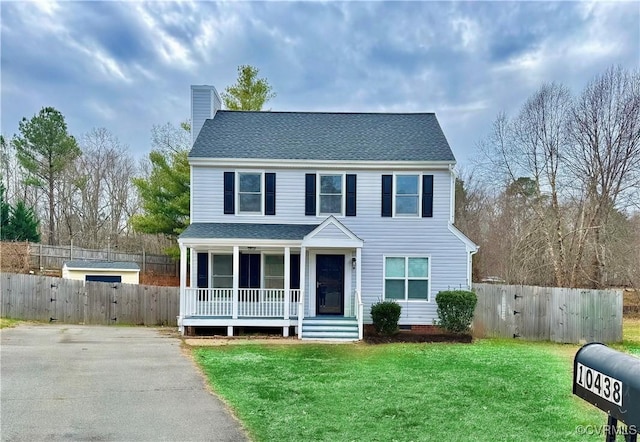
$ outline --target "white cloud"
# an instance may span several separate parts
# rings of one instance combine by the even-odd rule
[[[150,41],[156,42],[155,49],[165,64],[174,68],[186,70],[193,69],[196,63],[192,58],[191,50],[184,44],[165,30],[162,23],[155,16],[147,4],[140,3],[135,5],[135,9],[140,18],[141,22],[146,26],[146,31]],[[170,22],[175,21],[171,14],[167,14],[166,19]],[[160,14],[167,11],[161,10]]]
[[[44,105],[60,106],[77,131],[106,125],[127,144],[138,147],[140,156],[149,145],[149,127],[169,121],[176,123],[189,116],[189,84],[212,83],[220,90],[235,81],[238,64],[254,64],[269,81],[278,95],[267,107],[277,110],[436,112],[459,158],[465,158],[499,110],[516,110],[543,81],[558,81],[577,91],[594,76],[615,62],[631,68],[640,65],[640,12],[634,3],[402,2],[88,2],[2,2],[2,130],[13,134],[20,118],[34,113]]]

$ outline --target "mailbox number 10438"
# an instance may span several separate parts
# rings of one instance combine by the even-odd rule
[[[575,382],[582,387],[603,398],[610,402],[622,406],[622,382],[616,379],[603,374],[596,370],[578,363],[577,366],[576,380]]]

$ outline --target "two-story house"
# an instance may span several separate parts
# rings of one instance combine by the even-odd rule
[[[192,333],[196,327],[226,327],[230,336],[236,327],[279,327],[285,336],[294,331],[301,339],[363,339],[363,324],[371,322],[370,305],[382,300],[393,300],[402,306],[400,325],[404,328],[432,325],[437,316],[436,294],[442,290],[471,286],[471,260],[478,247],[454,227],[454,157],[434,113],[391,114],[387,113],[269,112],[224,111],[214,86],[191,86],[192,147],[189,157],[191,169],[191,224],[178,238],[181,253],[179,326],[184,333]]]

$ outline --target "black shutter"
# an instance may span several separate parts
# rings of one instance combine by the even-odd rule
[[[356,193],[357,181],[355,174],[346,174],[346,216],[356,216],[357,197]]]
[[[208,288],[209,270],[209,265],[208,261],[209,255],[208,253],[197,253],[197,288]]]
[[[246,254],[240,253],[240,275],[239,288],[260,288],[260,282],[261,270],[260,268],[261,254]]]
[[[261,273],[261,254],[250,254],[250,265],[249,284],[249,288],[260,288],[261,284],[260,285]]]
[[[305,215],[310,216],[316,216],[316,174],[306,174],[305,179]]]
[[[265,173],[265,215],[276,215],[276,173]]]
[[[290,254],[290,289],[300,289],[300,254]]]
[[[392,209],[393,187],[393,175],[382,175],[382,190],[381,213],[381,217],[392,217]]]
[[[240,269],[239,288],[249,288],[249,283],[250,265],[249,260],[251,255],[240,253],[239,257],[240,265]]]
[[[235,212],[234,196],[235,172],[224,172],[224,214],[234,214]]]
[[[422,217],[433,217],[433,175],[423,175],[422,179]]]

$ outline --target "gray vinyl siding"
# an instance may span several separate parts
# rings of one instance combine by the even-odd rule
[[[332,224],[330,224],[323,229],[315,235],[315,238],[326,239],[343,239],[347,237],[345,233],[336,226]]]
[[[365,306],[365,322],[370,322],[369,312],[372,304],[382,299],[384,282],[383,273],[383,256],[430,256],[430,302],[418,301],[399,302],[403,308],[400,324],[432,324],[437,317],[435,298],[438,291],[468,286],[467,275],[468,256],[465,245],[449,230],[451,174],[446,170],[422,171],[422,173],[434,175],[434,190],[433,217],[381,218],[381,176],[389,171],[361,171],[343,170],[339,173],[357,173],[357,217],[335,216],[338,220],[365,242],[362,251],[362,295]],[[305,173],[322,171],[298,170],[264,170],[264,172],[276,172],[276,216],[223,215],[223,172],[232,170],[192,166],[192,222],[227,222],[320,224],[327,216],[304,216],[304,188]],[[319,235],[329,239],[341,232],[335,228],[324,231]],[[310,281],[307,274],[306,294],[308,299]],[[352,279],[352,285],[355,289],[355,270]]]

